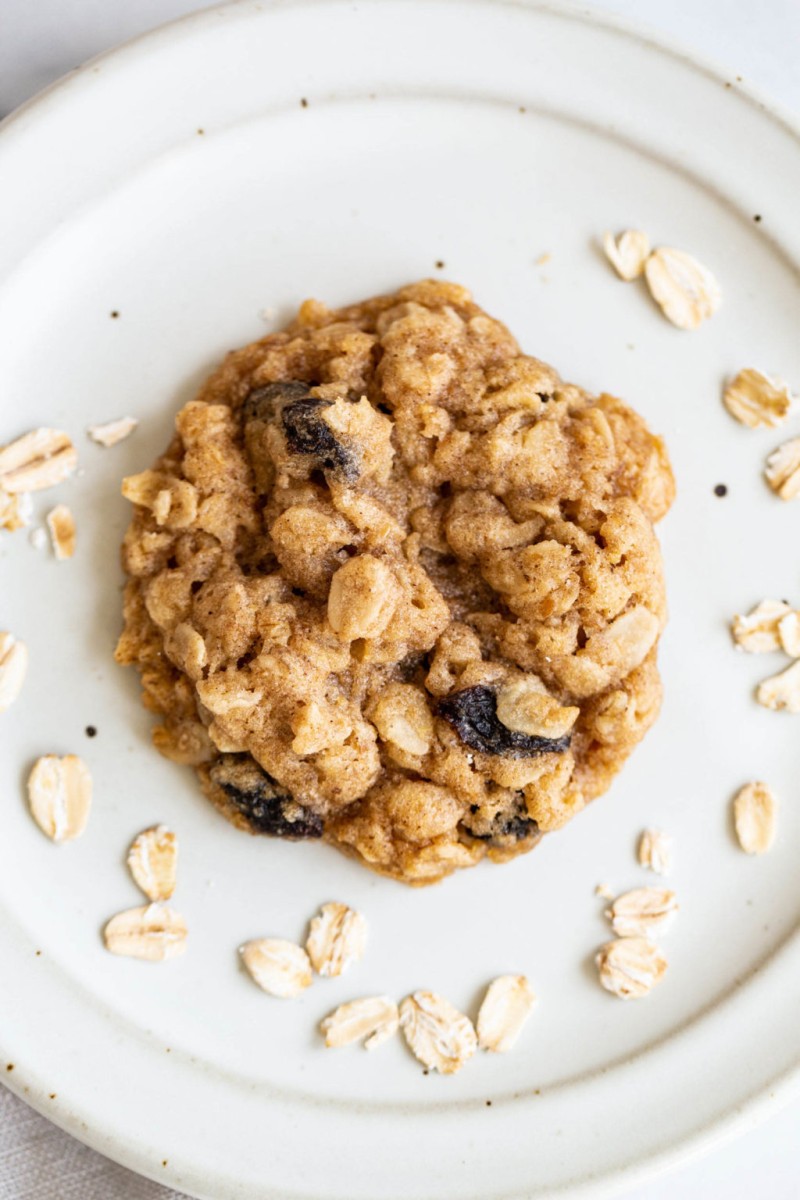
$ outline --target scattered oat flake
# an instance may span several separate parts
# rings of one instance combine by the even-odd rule
[[[659,875],[666,876],[670,874],[672,866],[673,840],[671,836],[659,830],[653,829],[647,829],[642,832],[639,842],[637,854],[640,865]]]
[[[658,247],[647,259],[644,270],[647,283],[653,299],[658,303],[667,319],[680,328],[686,330],[695,330],[717,310],[721,302],[721,292],[717,282],[709,270],[688,253],[669,247]]]
[[[183,917],[173,909],[161,904],[151,904],[123,911],[112,918],[104,928],[104,939],[106,947],[110,952],[118,955],[156,962],[166,961],[184,953],[187,945],[188,930]]]
[[[609,231],[603,235],[603,247],[606,255],[619,276],[625,281],[631,281],[642,275],[650,250],[650,242],[647,234],[639,230],[625,230],[617,239]]]
[[[176,834],[162,824],[145,830],[135,838],[129,850],[127,863],[136,884],[152,902],[167,901],[172,897],[176,884],[178,848]]]
[[[731,622],[732,635],[737,646],[749,653],[759,653],[777,650],[781,647],[779,624],[782,619],[792,612],[791,607],[783,601],[763,600],[746,615],[736,615]]]
[[[364,1049],[374,1050],[397,1031],[399,1023],[398,1005],[386,995],[361,998],[341,1005],[321,1022],[320,1027],[328,1047],[341,1047],[364,1039]]]
[[[341,975],[350,965],[363,957],[367,938],[367,922],[362,914],[341,903],[329,903],[324,905],[311,922],[309,935],[306,944],[306,951],[315,970],[322,976],[333,977]]]
[[[783,500],[795,499],[800,493],[800,437],[796,437],[784,443],[769,455],[766,461],[765,476],[770,487]]]
[[[241,959],[249,973],[258,986],[271,995],[281,998],[293,998],[310,986],[313,978],[310,961],[304,949],[296,944],[286,940],[275,938],[264,938],[249,941],[240,948]]]
[[[550,252],[544,252],[539,254],[535,260],[535,265],[541,266],[545,265],[550,262],[552,256]]]
[[[595,886],[595,895],[600,898],[607,900],[613,900],[615,894],[608,884],[600,882]]]
[[[407,1043],[413,1054],[427,1067],[443,1074],[454,1074],[475,1054],[477,1043],[475,1031],[469,1019],[444,998],[430,991],[420,990],[405,998],[400,1005],[400,1025]]]
[[[28,653],[26,645],[9,632],[0,630],[0,713],[5,712],[16,700],[22,688],[27,670],[28,660]]]
[[[749,428],[776,427],[786,419],[792,406],[793,398],[787,384],[754,368],[746,368],[738,373],[726,386],[723,393],[723,403],[730,414],[738,421]]]
[[[74,471],[77,465],[77,452],[68,435],[61,431],[49,428],[39,428],[0,448],[0,486],[8,494],[40,490],[59,484]]]
[[[662,979],[667,969],[668,963],[661,949],[646,937],[625,937],[605,944],[598,953],[595,960],[601,985],[621,999],[640,998],[648,994]]]
[[[56,559],[63,560],[71,558],[75,552],[76,540],[76,527],[73,515],[67,506],[60,504],[53,509],[47,514],[46,521],[50,534]]]
[[[764,782],[751,782],[740,789],[733,801],[733,812],[735,829],[740,846],[747,854],[760,855],[769,850],[773,843],[776,831],[777,809],[777,800],[770,788]]]
[[[536,997],[526,977],[522,975],[507,975],[496,978],[489,986],[480,1008],[477,1021],[478,1044],[485,1050],[503,1053],[511,1050],[533,1009]]]
[[[793,610],[782,617],[778,623],[778,635],[781,647],[791,658],[800,658],[800,612]]]
[[[45,755],[37,760],[28,778],[28,796],[31,813],[42,831],[55,842],[64,842],[76,839],[85,829],[90,812],[92,795],[92,781],[88,768],[78,756],[72,755],[61,757],[54,755]]]
[[[678,911],[678,903],[674,892],[665,888],[650,886],[631,890],[618,897],[606,913],[616,934],[621,938],[636,937],[652,938],[656,935],[665,933],[671,925]]]
[[[759,704],[772,710],[794,713],[800,713],[800,660],[782,672],[763,681],[758,687],[756,693],[756,698]]]
[[[29,493],[9,494],[0,486],[0,528],[12,532],[22,528],[28,524],[32,509],[31,499]]]
[[[42,550],[47,544],[47,534],[43,527],[39,526],[30,531],[29,537],[29,541],[32,547],[37,550]]]
[[[139,423],[136,418],[127,416],[102,424],[89,426],[87,431],[90,438],[97,443],[106,448],[110,448],[117,444],[131,435],[137,427]]]

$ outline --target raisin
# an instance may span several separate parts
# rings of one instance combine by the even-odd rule
[[[470,834],[478,840],[488,841],[494,844],[501,844],[517,843],[538,835],[539,828],[536,821],[528,817],[516,816],[505,818],[502,814],[498,814],[489,833],[477,834]]]
[[[294,379],[264,385],[251,390],[243,402],[242,414],[245,425],[253,421],[270,422],[280,416],[288,447],[296,453],[310,456],[317,460],[324,470],[334,472],[347,482],[355,482],[359,474],[358,461],[353,451],[339,441],[321,416],[321,411],[330,406],[332,402],[312,397],[310,393],[311,384]]]
[[[538,823],[528,816],[522,794],[520,792],[513,807],[495,813],[491,820],[481,814],[480,805],[470,805],[470,815],[464,818],[463,825],[466,831],[471,837],[500,847],[516,845],[523,841],[538,840],[540,836]]]
[[[210,778],[246,818],[255,831],[266,835],[295,839],[318,838],[323,835],[323,821],[318,815],[298,804],[290,794],[281,791],[278,784],[248,754],[227,754],[221,756],[210,770]]]
[[[254,388],[247,394],[242,407],[242,417],[246,423],[253,420],[269,421],[273,419],[277,408],[281,403],[288,404],[298,400],[309,398],[309,384],[299,381],[283,381]]]
[[[571,739],[570,735],[555,739],[523,734],[509,729],[500,722],[497,716],[497,700],[495,692],[486,685],[476,685],[450,694],[439,702],[438,713],[451,724],[465,744],[479,752],[516,758],[537,756],[544,753],[563,752],[569,747]]]
[[[284,430],[289,447],[296,452],[312,456],[319,461],[323,469],[335,472],[348,482],[354,482],[358,477],[359,473],[357,460],[351,450],[338,441],[329,427],[321,417],[320,412],[331,403],[310,397],[293,401],[283,409],[282,416]]]

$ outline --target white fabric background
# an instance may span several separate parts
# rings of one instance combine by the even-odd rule
[[[103,50],[170,19],[211,5],[207,0],[0,0],[0,115],[4,115],[61,74]],[[719,61],[785,105],[800,113],[800,0],[605,0],[585,6],[632,17]],[[0,1200],[182,1200],[178,1193],[142,1179],[104,1159],[61,1132],[0,1085]],[[773,1200],[795,1200],[800,1194],[800,1107],[794,1106],[759,1129],[671,1175],[629,1193],[630,1200],[748,1200],[754,1194]]]

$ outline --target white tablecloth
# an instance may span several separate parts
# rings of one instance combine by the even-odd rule
[[[0,115],[5,114],[42,87],[85,59],[127,38],[187,12],[211,6],[209,0],[19,0],[0,0]],[[800,112],[800,0],[606,0],[585,7],[613,12],[648,24],[724,64],[796,112]],[[0,1085],[0,1200],[183,1200],[176,1192],[144,1180],[96,1154],[55,1128]],[[754,1193],[775,1200],[796,1200],[800,1193],[800,1107],[776,1116],[765,1126],[695,1162],[668,1178],[657,1180],[629,1194],[631,1200],[748,1200]]]

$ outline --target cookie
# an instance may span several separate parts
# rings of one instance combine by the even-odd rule
[[[152,468],[124,480],[123,493],[135,506],[122,553],[128,580],[117,660],[140,671],[145,704],[159,719],[153,742],[166,757],[195,768],[207,797],[241,829],[290,840],[322,838],[379,872],[410,884],[426,884],[487,857],[499,863],[526,851],[603,792],[658,714],[661,692],[655,657],[666,614],[662,562],[653,526],[671,504],[675,488],[664,445],[622,401],[563,383],[553,367],[522,353],[509,331],[475,305],[464,287],[427,280],[337,311],[308,300],[288,327],[232,353],[176,417],[176,437]]]

